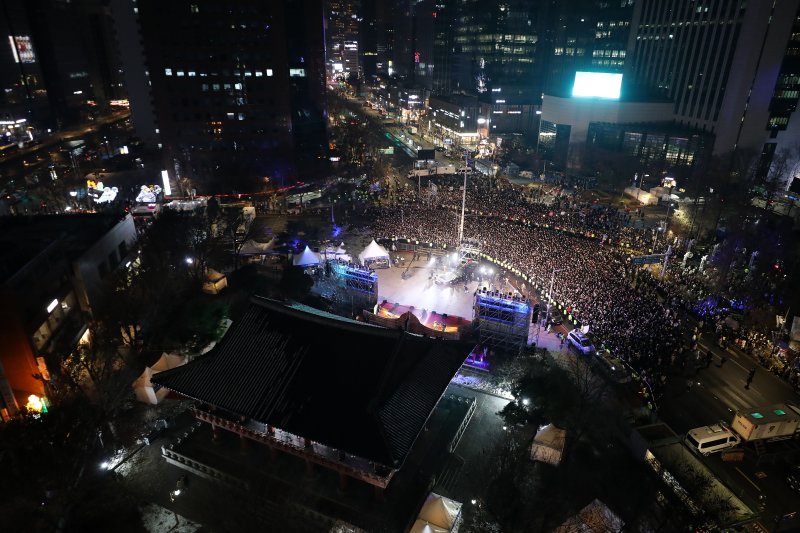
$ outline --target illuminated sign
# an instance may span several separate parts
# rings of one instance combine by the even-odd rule
[[[622,73],[576,72],[572,93],[572,97],[587,97],[613,99],[619,99],[621,90],[622,78]]]
[[[113,202],[118,194],[118,187],[107,187],[102,190],[102,194],[94,200],[97,203],[108,203]]]
[[[8,36],[8,37],[15,63],[36,63],[36,58],[33,49],[30,37],[28,36]]]
[[[137,193],[136,202],[141,203],[155,203],[157,200],[157,196],[162,190],[160,186],[156,185],[142,185],[138,194]]]
[[[171,189],[169,181],[169,176],[167,170],[162,170],[161,173],[163,185],[163,189],[165,196],[170,196],[171,194]]]

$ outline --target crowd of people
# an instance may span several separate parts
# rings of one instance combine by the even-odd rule
[[[618,244],[631,248],[646,242],[649,231],[631,229],[635,214],[580,202],[568,196],[558,196],[547,203],[526,197],[516,190],[487,180],[474,188],[468,188],[467,207],[470,213],[465,219],[464,236],[480,240],[482,251],[498,261],[510,264],[543,287],[548,287],[551,276],[556,270],[553,296],[572,316],[585,325],[613,351],[637,366],[646,368],[648,360],[662,353],[668,356],[681,348],[681,324],[676,311],[658,299],[654,285],[635,281],[628,251]],[[442,185],[428,204],[411,201],[390,206],[379,206],[372,215],[374,233],[383,237],[415,240],[453,247],[457,245],[460,210],[460,189]]]
[[[622,210],[583,201],[573,192],[557,189],[546,194],[541,189],[529,191],[490,178],[470,181],[466,196],[466,213],[463,237],[479,240],[483,252],[497,261],[512,265],[546,292],[553,277],[553,298],[582,325],[588,325],[593,336],[616,355],[635,367],[656,387],[663,384],[671,369],[703,358],[697,342],[699,330],[688,325],[685,318],[687,310],[697,313],[696,304],[713,293],[712,284],[704,264],[685,265],[680,256],[691,248],[691,243],[674,241],[673,267],[667,280],[631,264],[631,255],[663,252],[668,243],[663,233],[642,223],[643,214],[637,210]],[[386,238],[408,239],[440,246],[457,247],[462,197],[462,178],[440,179],[435,187],[425,187],[420,192],[407,188],[392,196],[391,201],[374,206],[369,214],[374,235]],[[705,318],[707,327],[720,320],[719,311],[716,315]]]

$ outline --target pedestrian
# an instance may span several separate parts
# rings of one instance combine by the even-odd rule
[[[756,370],[754,366],[748,373],[745,388],[749,389],[754,377]]]
[[[560,339],[560,349],[564,349],[563,348],[565,342],[565,340],[564,336],[559,335]]]

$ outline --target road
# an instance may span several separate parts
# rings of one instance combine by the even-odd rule
[[[737,349],[722,350],[717,344],[715,335],[707,333],[701,337],[699,343],[703,351],[711,350],[714,355],[714,362],[706,369],[701,369],[695,373],[693,365],[687,365],[685,372],[675,371],[661,404],[660,416],[680,435],[692,428],[710,424],[720,420],[730,423],[735,411],[748,409],[753,407],[786,402],[800,404],[800,398],[789,384],[756,364],[753,358]],[[742,462],[722,462],[721,455],[717,454],[702,459],[711,470],[728,484],[738,494],[744,493],[754,500],[762,493],[767,496],[767,508],[760,523],[764,531],[787,531],[800,529],[800,518],[784,521],[775,530],[775,517],[794,512],[800,513],[800,497],[789,488],[785,481],[786,467],[780,462],[773,464],[758,464],[749,456]],[[749,388],[745,388],[747,373],[751,368],[756,368],[755,378]],[[693,386],[686,391],[686,379],[692,380]],[[723,354],[727,360],[720,364]]]

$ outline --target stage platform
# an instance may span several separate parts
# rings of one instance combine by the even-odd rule
[[[471,320],[458,316],[447,314],[442,314],[417,308],[387,301],[379,304],[377,315],[381,317],[390,318],[396,318],[405,313],[410,312],[418,318],[421,324],[436,331],[456,332],[460,328],[469,325]]]
[[[405,266],[376,270],[379,279],[378,286],[378,300],[379,304],[385,300],[391,304],[399,303],[403,306],[414,306],[414,313],[424,324],[429,325],[427,318],[423,318],[423,311],[426,317],[434,313],[438,316],[446,314],[461,317],[465,320],[471,321],[473,314],[474,294],[480,284],[476,281],[468,282],[466,293],[462,282],[456,286],[444,285],[438,285],[430,279],[431,269],[427,267],[427,259],[424,257],[412,263],[405,280],[402,275],[412,258],[412,253],[404,254],[406,261]]]

